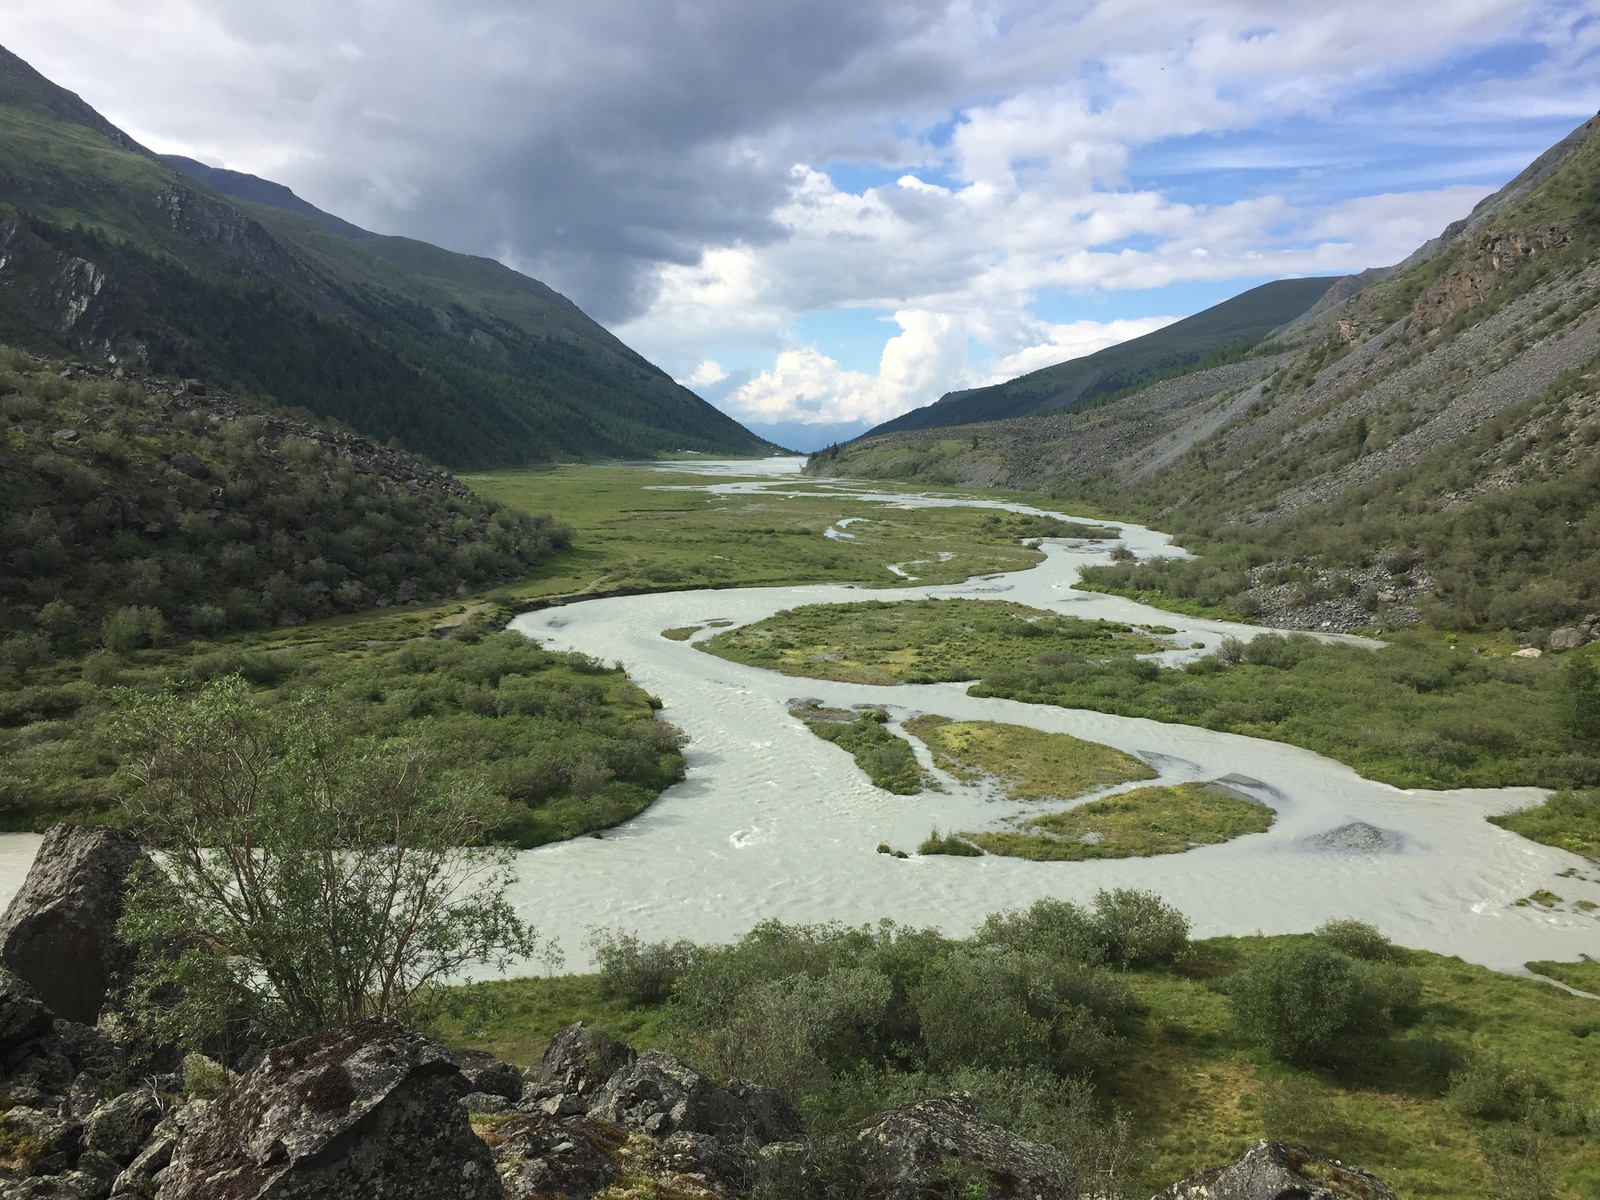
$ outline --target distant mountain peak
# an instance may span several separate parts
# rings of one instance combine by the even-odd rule
[[[287,186],[250,174],[212,166],[181,155],[162,155],[164,161],[218,192],[233,198],[266,205],[308,218],[330,231],[354,241],[366,240],[377,235],[323,210],[302,199]]]

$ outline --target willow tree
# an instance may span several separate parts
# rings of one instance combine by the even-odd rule
[[[194,1045],[221,1032],[228,1017],[243,1015],[270,1037],[290,1038],[379,1014],[405,1020],[431,989],[484,965],[500,969],[534,952],[537,938],[506,897],[513,878],[510,852],[483,845],[489,806],[477,790],[437,774],[414,745],[343,736],[319,694],[270,707],[258,704],[241,678],[211,681],[195,694],[128,695],[116,728],[127,751],[124,770],[133,785],[127,802],[129,822],[156,853],[157,866],[135,874],[119,931],[139,955],[129,1009],[153,1037]]]

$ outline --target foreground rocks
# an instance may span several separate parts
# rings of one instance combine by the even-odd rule
[[[1349,1166],[1303,1147],[1262,1140],[1228,1165],[1182,1180],[1159,1195],[1155,1200],[1397,1200],[1395,1193],[1376,1176],[1360,1168]]]
[[[7,1153],[0,1157],[0,1199],[119,1200],[574,1200],[654,1194],[681,1200],[736,1200],[763,1181],[788,1195],[818,1160],[797,1111],[775,1090],[737,1081],[721,1086],[667,1052],[634,1050],[577,1024],[553,1038],[540,1069],[525,1076],[488,1054],[452,1051],[386,1020],[371,1020],[274,1048],[212,1099],[183,1095],[184,1075],[132,1076],[122,1049],[94,1029],[56,1017],[25,981],[0,968],[0,1088]],[[900,1105],[864,1121],[855,1142],[856,1193],[879,1200],[941,1200],[978,1193],[990,1200],[1076,1200],[1074,1164],[1059,1149],[1015,1136],[984,1118],[972,1097],[958,1094]],[[1396,1200],[1376,1176],[1298,1147],[1260,1141],[1236,1161],[1175,1184],[1157,1200]]]
[[[974,1098],[960,1094],[901,1105],[868,1119],[863,1134],[883,1150],[889,1168],[892,1193],[903,1200],[949,1194],[953,1188],[964,1194],[981,1186],[983,1195],[1001,1200],[1069,1200],[1077,1195],[1072,1163],[1056,1148],[1017,1137],[981,1117]]]
[[[502,1194],[489,1148],[472,1130],[460,1099],[469,1085],[445,1048],[385,1020],[370,1020],[270,1050],[257,1066],[213,1102],[178,1141],[157,1193],[158,1200],[248,1200],[255,1197],[388,1198],[396,1200],[493,1200]]]
[[[30,985],[44,1003],[62,1018],[91,1025],[96,1022],[109,992],[125,974],[131,962],[129,950],[116,935],[116,925],[122,916],[127,876],[135,864],[149,861],[134,836],[124,830],[103,827],[58,825],[48,831],[21,886],[0,922],[0,963]]]

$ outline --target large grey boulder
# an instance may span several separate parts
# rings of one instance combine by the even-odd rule
[[[1398,1200],[1394,1192],[1378,1177],[1362,1169],[1330,1159],[1304,1147],[1261,1140],[1227,1165],[1184,1179],[1162,1192],[1156,1200]]]
[[[157,1193],[159,1200],[358,1200],[500,1200],[502,1189],[489,1148],[473,1132],[459,1100],[468,1086],[446,1048],[386,1020],[374,1019],[275,1048],[208,1107],[179,1138]]]
[[[969,1172],[984,1184],[985,1194],[1000,1200],[1070,1200],[1077,1196],[1073,1166],[1062,1152],[1050,1146],[1020,1138],[981,1117],[973,1098],[962,1093],[898,1106],[871,1117],[862,1125],[862,1139],[876,1144],[884,1158],[892,1194],[901,1199],[947,1196],[961,1172]]]
[[[612,1075],[636,1063],[637,1055],[631,1046],[613,1039],[602,1031],[589,1029],[579,1021],[558,1032],[547,1047],[538,1074],[531,1072],[520,1108],[526,1111],[539,1111],[551,1117],[584,1113]]]
[[[0,963],[33,987],[42,1001],[62,1017],[88,1025],[95,1024],[108,993],[131,963],[129,951],[116,935],[116,924],[122,915],[128,872],[137,862],[149,861],[131,833],[107,827],[56,825],[46,834],[26,877],[0,922]]]
[[[591,1117],[660,1139],[678,1133],[705,1135],[727,1143],[761,1145],[803,1137],[803,1124],[790,1104],[775,1090],[748,1084],[734,1084],[735,1090],[721,1088],[667,1052],[649,1049],[633,1063],[616,1071],[587,1107]]]

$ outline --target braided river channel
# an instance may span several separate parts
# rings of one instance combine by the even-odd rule
[[[588,967],[590,929],[626,930],[648,940],[722,941],[738,937],[760,921],[865,923],[883,918],[963,936],[992,911],[1053,897],[1083,901],[1104,887],[1153,889],[1190,916],[1196,936],[1306,931],[1331,918],[1353,916],[1373,923],[1398,942],[1518,973],[1529,960],[1600,956],[1600,915],[1575,908],[1577,900],[1600,902],[1600,865],[1499,829],[1483,818],[1541,801],[1539,788],[1404,790],[1360,778],[1350,767],[1290,745],[1181,725],[967,695],[965,683],[875,686],[799,678],[733,663],[661,636],[661,630],[718,621],[745,624],[800,605],[954,596],[1008,600],[1067,615],[1176,627],[1179,649],[1156,657],[1174,662],[1212,651],[1228,635],[1248,640],[1262,629],[1190,617],[1074,588],[1080,566],[1105,561],[1110,544],[1052,540],[1033,569],[946,585],[881,589],[828,585],[693,591],[598,599],[524,614],[511,627],[544,645],[621,663],[687,735],[687,777],[620,828],[519,854],[513,900],[543,935],[559,939],[569,970]],[[1081,862],[1037,862],[1005,857],[890,856],[875,851],[880,842],[911,851],[930,831],[990,829],[1024,808],[1035,814],[1051,806],[1007,801],[992,789],[940,776],[947,791],[900,797],[874,787],[845,751],[812,735],[787,709],[800,696],[832,706],[877,705],[896,723],[920,713],[1009,722],[1111,745],[1147,760],[1163,783],[1219,779],[1272,805],[1278,816],[1271,830],[1179,854]],[[798,458],[696,465],[714,492],[780,495],[800,485]],[[906,507],[965,505],[1042,513],[1021,504],[936,493],[876,492],[869,485],[839,481],[819,485],[852,497]],[[0,903],[16,889],[38,838],[0,837]],[[1121,524],[1122,542],[1139,557],[1184,553],[1157,531]],[[1555,909],[1515,902],[1543,888],[1566,901]],[[925,747],[912,739],[922,764],[931,768]]]

